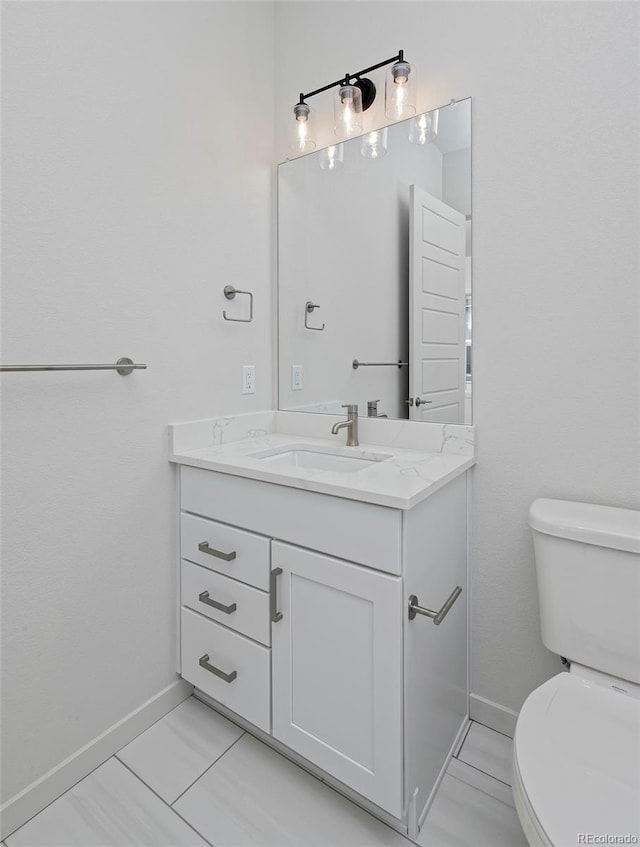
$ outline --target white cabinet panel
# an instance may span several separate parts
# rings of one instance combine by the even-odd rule
[[[251,722],[266,732],[270,732],[270,650],[187,609],[182,608],[182,676],[206,694]],[[208,666],[212,667],[233,678],[228,681],[218,676]],[[200,664],[201,659],[206,662],[207,667]]]
[[[402,580],[394,577],[274,541],[272,552],[273,567],[282,569],[277,586],[277,602],[283,618],[272,626],[273,664],[273,735],[284,743],[394,815],[402,817]]]
[[[269,614],[269,594],[189,562],[182,561],[182,604],[238,632],[269,646],[271,629]]]
[[[181,514],[181,554],[183,558],[230,577],[255,586],[265,591],[269,589],[269,576],[270,544],[269,539],[209,520],[192,515]],[[220,558],[220,554],[227,557],[232,556],[231,559]],[[206,543],[205,550],[200,548]]]
[[[182,466],[181,472],[182,509],[274,538],[323,552],[390,573],[401,574],[401,533],[402,519],[400,510],[282,486],[196,468]],[[183,552],[183,557],[204,564],[208,564]]]
[[[418,812],[422,810],[451,748],[468,714],[467,665],[467,627],[468,615],[466,509],[466,474],[454,480],[413,509],[405,513],[404,537],[406,569],[404,595],[404,631],[405,672],[404,687],[406,793],[410,797],[417,787],[416,805]],[[409,595],[416,595],[422,607],[439,610],[458,584],[463,590],[439,626],[429,617],[418,615],[412,620],[407,619]]]

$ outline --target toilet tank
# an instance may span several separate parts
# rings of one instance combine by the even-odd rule
[[[560,500],[538,499],[531,506],[528,520],[533,532],[540,611],[542,640],[548,649],[570,660],[635,683],[640,683],[640,511]]]

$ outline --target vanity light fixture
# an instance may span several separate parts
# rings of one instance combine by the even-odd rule
[[[335,134],[343,138],[349,138],[360,134],[363,128],[362,115],[374,102],[376,95],[376,85],[364,75],[390,65],[385,90],[385,114],[395,120],[401,120],[415,114],[415,71],[404,57],[404,53],[401,49],[396,56],[359,71],[353,74],[347,74],[338,80],[307,93],[300,93],[299,101],[293,108],[296,124],[296,135],[289,148],[298,153],[304,153],[314,149],[315,145],[311,123],[312,115],[307,100],[316,95],[334,88],[338,89],[334,105],[335,122],[334,127]]]
[[[366,158],[373,159],[380,158],[386,154],[388,146],[388,130],[385,126],[384,128],[370,132],[363,136],[361,151],[361,155]]]
[[[308,104],[301,102],[294,106],[294,111],[296,122],[296,135],[289,148],[298,153],[311,152],[316,147],[313,128],[313,119]]]
[[[334,101],[334,131],[337,136],[344,138],[349,138],[358,135],[362,132],[362,122],[363,104],[362,93],[356,84],[349,84],[345,83],[339,87],[338,94]]]
[[[437,136],[439,119],[439,110],[437,109],[430,112],[417,116],[410,121],[409,128],[409,141],[415,144],[424,145],[434,141]]]
[[[337,145],[330,146],[320,151],[319,160],[320,168],[324,170],[337,170],[343,167],[344,159],[343,143]]]
[[[386,116],[396,121],[405,120],[416,113],[415,101],[415,72],[410,63],[404,60],[401,51],[399,60],[388,70],[385,82],[385,112]]]

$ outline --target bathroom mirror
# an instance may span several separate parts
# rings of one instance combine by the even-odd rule
[[[471,423],[472,374],[471,339],[471,102],[470,98],[281,164],[278,173],[278,293],[279,409],[343,415],[342,403],[358,403],[360,415],[445,423]]]

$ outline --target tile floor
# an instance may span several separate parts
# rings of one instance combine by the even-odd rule
[[[411,847],[411,842],[194,698],[189,698],[6,839],[6,847],[205,847]],[[459,752],[451,763],[416,844],[422,847],[527,847],[511,798],[510,781],[511,739],[473,722]]]

